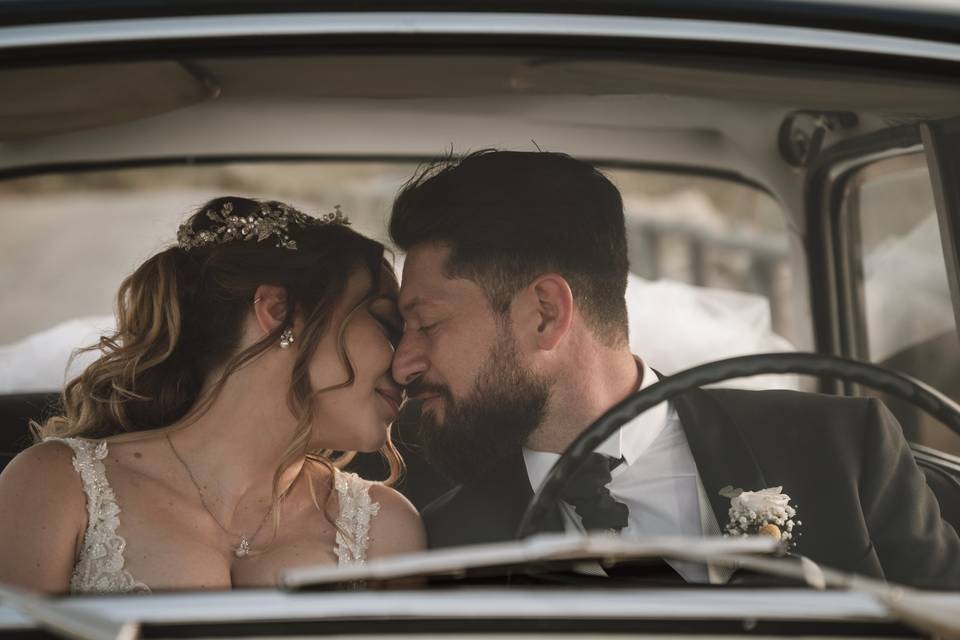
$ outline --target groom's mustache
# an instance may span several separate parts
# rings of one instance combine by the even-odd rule
[[[431,396],[436,395],[441,397],[445,400],[451,400],[452,397],[448,388],[443,385],[431,383],[418,379],[410,383],[405,387],[405,391],[408,398],[415,399],[421,399],[426,396]]]

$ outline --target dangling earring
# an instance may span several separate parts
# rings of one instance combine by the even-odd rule
[[[280,348],[285,349],[289,347],[293,343],[295,339],[293,332],[291,328],[286,328],[282,333],[280,337],[279,344]]]

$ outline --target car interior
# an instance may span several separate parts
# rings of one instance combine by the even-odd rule
[[[612,175],[625,194],[637,301],[631,304],[631,321],[659,324],[644,296],[662,295],[693,327],[674,327],[649,343],[680,343],[695,332],[696,308],[730,314],[729,332],[766,336],[731,353],[722,349],[724,337],[690,345],[687,356],[660,366],[667,374],[720,357],[762,351],[813,351],[862,359],[907,373],[960,402],[960,345],[945,260],[920,123],[957,116],[960,86],[933,66],[925,72],[865,63],[853,55],[843,62],[809,54],[789,60],[721,52],[634,52],[543,47],[498,51],[452,46],[434,51],[360,51],[156,54],[121,61],[77,60],[0,68],[0,84],[9,98],[0,102],[0,210],[4,212],[5,289],[17,292],[1,322],[11,328],[0,342],[0,449],[3,465],[32,441],[28,425],[56,411],[57,385],[23,377],[22,351],[29,338],[75,317],[110,314],[109,299],[101,290],[96,308],[71,307],[84,294],[72,275],[71,243],[92,242],[108,259],[118,231],[81,232],[83,210],[71,208],[72,193],[99,197],[136,172],[177,172],[175,176],[244,165],[249,179],[219,177],[202,188],[266,189],[271,179],[280,198],[292,182],[337,167],[333,190],[368,189],[376,176],[354,186],[350,168],[392,167],[360,226],[383,241],[390,195],[419,162],[488,147],[561,151],[593,162]],[[960,530],[960,436],[898,399],[886,398],[902,424],[946,520]],[[422,461],[417,450],[416,407],[409,405],[394,430],[409,469],[400,489],[420,508],[451,485]],[[789,384],[826,393],[870,393],[862,386],[806,378]],[[353,463],[367,476],[383,474],[383,462],[371,453]],[[187,210],[167,211],[164,224],[149,242],[156,243]],[[763,332],[751,334],[743,313],[755,303]],[[136,210],[117,213],[118,229],[137,227]],[[116,290],[123,268],[105,274],[102,291]],[[912,295],[922,311],[907,315],[901,310]]]

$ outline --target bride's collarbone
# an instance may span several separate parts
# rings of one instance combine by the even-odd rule
[[[155,588],[168,589],[220,589],[273,586],[282,570],[312,564],[336,564],[337,558],[334,552],[335,529],[313,526],[309,532],[297,522],[283,522],[274,538],[272,527],[253,540],[250,555],[238,558],[234,551],[237,541],[203,525],[194,533],[181,529],[177,531],[140,531],[128,540],[126,557],[128,568],[134,576]]]
[[[147,451],[124,447],[115,453],[112,446],[106,464],[109,482],[114,490],[120,511],[118,533],[126,542],[124,553],[125,567],[134,577],[156,589],[220,589],[274,585],[282,569],[309,564],[334,564],[338,561],[334,552],[336,529],[332,518],[318,510],[309,491],[296,488],[287,495],[281,509],[280,525],[275,534],[272,516],[262,517],[270,507],[269,498],[261,498],[240,506],[239,517],[229,524],[233,532],[250,537],[260,521],[264,524],[250,542],[250,554],[239,558],[235,552],[240,542],[239,536],[224,532],[199,501],[163,464],[151,463]],[[322,506],[326,496],[320,495]]]

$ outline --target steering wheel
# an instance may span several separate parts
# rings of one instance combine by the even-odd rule
[[[910,376],[875,365],[841,357],[811,353],[784,352],[744,356],[710,362],[664,378],[652,385],[631,395],[611,408],[587,428],[563,453],[529,503],[517,531],[518,539],[544,529],[547,517],[569,478],[579,470],[588,455],[624,424],[650,408],[695,388],[735,378],[763,374],[802,374],[846,380],[862,384],[912,403],[943,423],[956,433],[960,435],[960,405],[932,387]]]

